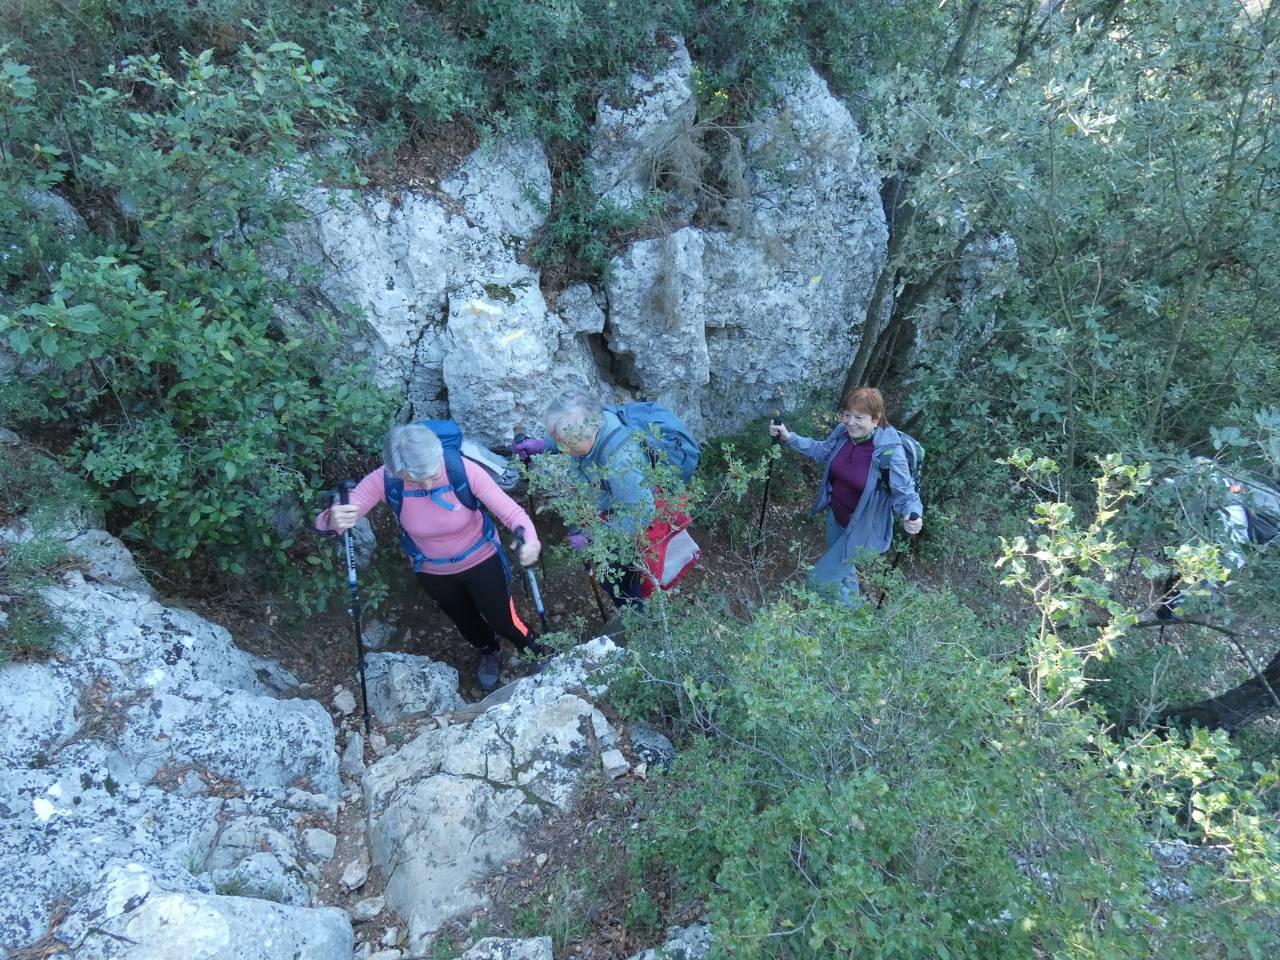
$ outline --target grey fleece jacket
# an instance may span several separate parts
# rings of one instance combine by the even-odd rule
[[[898,431],[891,426],[876,428],[873,437],[874,448],[871,476],[846,528],[845,559],[852,560],[858,549],[868,549],[880,553],[887,551],[892,542],[893,516],[908,517],[913,513],[923,516],[923,505],[913,483]],[[786,445],[824,465],[823,477],[813,509],[815,514],[829,508],[831,500],[830,463],[849,440],[846,428],[842,423],[825,440],[819,441],[793,434]],[[886,491],[880,481],[881,467],[888,464],[891,490]]]
[[[582,457],[572,457],[576,474],[583,483],[595,488],[598,512],[606,516],[605,523],[628,534],[643,530],[651,521],[655,512],[654,492],[644,483],[645,454],[639,442],[625,442],[605,460],[604,455],[605,440],[622,425],[617,416],[607,410],[602,413],[603,421],[592,449]],[[553,438],[546,436],[547,452],[560,451]]]

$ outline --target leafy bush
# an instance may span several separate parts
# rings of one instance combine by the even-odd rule
[[[0,540],[0,664],[12,659],[39,658],[51,654],[64,624],[42,599],[41,589],[54,583],[58,573],[68,566],[66,548],[60,536],[70,522],[76,524],[96,510],[96,502],[86,483],[60,469],[52,460],[27,446],[5,443],[0,461],[0,488],[6,491],[6,504],[0,508],[0,529],[6,532]]]
[[[383,429],[390,412],[386,400],[346,371],[340,375],[326,366],[322,351],[338,331],[333,321],[315,317],[316,331],[290,331],[276,318],[275,305],[291,294],[265,267],[261,257],[299,210],[293,200],[309,167],[300,150],[308,131],[327,131],[350,116],[321,71],[292,44],[276,43],[263,52],[243,49],[234,67],[216,64],[211,53],[181,56],[181,72],[171,73],[156,56],[127,59],[107,72],[107,83],[65,104],[62,118],[76,135],[59,166],[41,165],[39,142],[16,140],[0,169],[9,197],[23,198],[76,170],[76,189],[109,205],[99,211],[119,239],[100,234],[80,238],[57,269],[31,263],[12,285],[26,302],[0,316],[0,333],[29,373],[6,382],[0,406],[17,427],[45,432],[66,447],[68,460],[106,494],[127,534],[178,560],[230,574],[266,573],[287,579],[297,600],[312,603],[319,593],[302,562],[320,562],[296,549],[328,460],[352,456]],[[9,109],[34,137],[33,121],[21,115],[39,99],[23,68],[8,61]],[[21,247],[20,220],[4,226],[3,244]]]
[[[1261,955],[1274,944],[1276,837],[1258,828],[1254,794],[1233,785],[1242,772],[1224,738],[1200,733],[1193,740],[1112,744],[1092,717],[1069,708],[1042,710],[1007,670],[988,661],[990,633],[947,593],[926,595],[899,584],[882,606],[850,611],[797,592],[767,608],[750,624],[725,623],[722,617],[681,609],[665,637],[630,635],[631,664],[619,690],[624,704],[636,693],[682,717],[692,739],[648,810],[654,833],[638,838],[634,856],[674,865],[689,897],[707,902],[722,956],[980,957],[1044,955],[1207,956],[1248,944]],[[1163,902],[1151,892],[1158,873],[1144,844],[1163,835],[1230,845],[1233,877],[1209,869],[1190,878],[1197,896],[1186,904]],[[1189,823],[1176,815],[1179,808],[1205,811]],[[1237,878],[1256,899],[1234,897]]]

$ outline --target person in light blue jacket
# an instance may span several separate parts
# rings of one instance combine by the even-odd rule
[[[923,525],[923,505],[912,479],[900,433],[886,422],[883,397],[877,389],[863,386],[847,395],[841,405],[843,421],[826,439],[820,441],[792,434],[783,423],[771,425],[770,433],[791,448],[824,465],[824,473],[813,511],[826,513],[827,550],[810,575],[810,583],[818,589],[834,593],[844,602],[855,607],[861,603],[855,562],[860,551],[885,553],[892,543],[894,514],[903,518],[903,528],[909,535],[919,534]],[[888,485],[883,481],[887,470]]]
[[[524,459],[544,453],[564,452],[572,458],[574,473],[585,488],[594,490],[597,510],[602,522],[615,530],[629,534],[641,534],[655,517],[656,507],[653,491],[645,481],[646,460],[643,447],[631,437],[631,432],[612,411],[604,409],[600,397],[581,389],[566,391],[549,406],[543,418],[548,437],[522,439],[512,444],[512,451]],[[604,571],[604,580],[615,606],[642,606],[642,572],[638,569],[617,564]],[[574,528],[567,541],[576,550],[584,549],[588,541],[588,534]]]

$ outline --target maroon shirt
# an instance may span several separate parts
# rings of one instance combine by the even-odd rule
[[[874,437],[869,437],[858,444],[847,443],[839,450],[830,463],[831,505],[835,520],[841,528],[846,527],[868,483],[870,477],[874,451]]]

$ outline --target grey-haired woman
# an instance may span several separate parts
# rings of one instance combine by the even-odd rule
[[[391,428],[384,447],[384,466],[367,474],[353,489],[349,504],[332,506],[319,514],[314,525],[321,531],[347,531],[379,502],[387,502],[388,476],[403,482],[404,496],[399,516],[400,526],[416,550],[409,561],[419,584],[455,624],[461,634],[480,655],[476,679],[484,690],[496,687],[502,668],[501,638],[506,638],[517,650],[539,656],[547,652],[517,614],[496,536],[489,536],[482,512],[465,508],[448,480],[441,441],[426,425],[410,424]],[[535,563],[542,548],[533,524],[524,510],[495,484],[483,468],[465,459],[466,476],[475,497],[507,530],[523,530],[524,541],[516,559],[524,566]]]

